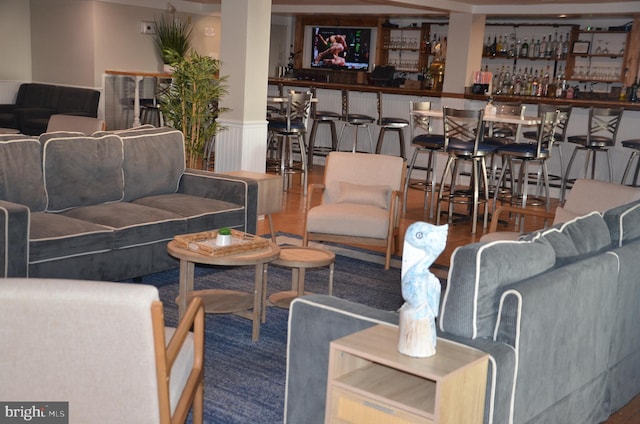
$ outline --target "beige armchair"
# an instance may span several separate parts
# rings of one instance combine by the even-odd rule
[[[305,217],[304,247],[312,240],[351,244],[370,245],[384,247],[386,252],[385,269],[389,269],[392,251],[399,251],[399,211],[401,211],[402,191],[406,170],[405,160],[400,157],[362,153],[332,152],[327,157],[324,179],[324,184],[313,184],[309,186]],[[318,191],[323,191],[320,205],[315,206]]]
[[[81,116],[58,114],[56,114],[51,116],[48,123],[46,132],[56,132],[60,131],[79,132],[86,135],[90,135],[97,131],[102,131],[106,129],[105,121],[98,118]]]
[[[45,279],[4,279],[0,285],[0,390],[0,397],[3,401],[32,402],[68,402],[69,423],[183,423],[193,405],[193,423],[203,423],[203,357],[204,311],[200,298],[194,298],[177,329],[165,328],[162,302],[154,285]]]
[[[574,184],[564,205],[557,207],[555,213],[547,212],[543,210],[508,206],[498,207],[493,214],[488,233],[481,237],[480,241],[509,240],[517,240],[521,233],[517,231],[498,231],[499,222],[503,213],[510,213],[522,215],[522,219],[527,216],[534,217],[539,217],[552,222],[552,225],[568,221],[587,214],[593,211],[603,212],[609,209],[640,199],[640,189],[623,185],[596,180],[586,179],[577,179]]]

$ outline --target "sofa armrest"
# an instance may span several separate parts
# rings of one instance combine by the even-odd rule
[[[200,170],[192,169],[187,169],[182,176],[179,186],[178,191],[180,193],[219,200],[241,205],[245,208],[247,227],[246,232],[255,234],[257,229],[257,216],[258,184],[256,180],[248,178],[232,176]]]
[[[0,199],[0,272],[2,277],[28,277],[29,232],[30,210],[26,206],[6,201]]]
[[[308,295],[294,300],[290,306],[287,351],[287,366],[285,396],[284,423],[324,423],[330,341],[334,340],[378,324],[397,325],[399,316],[394,312],[383,311],[363,305],[326,295]]]
[[[507,344],[495,341],[489,338],[482,338],[470,339],[453,335],[449,333],[443,333],[437,335],[453,342],[457,342],[484,352],[489,355],[489,363],[485,398],[484,423],[510,423],[513,412],[513,390],[516,378],[517,359],[515,350]]]
[[[569,417],[566,422],[600,422],[608,417],[604,390],[608,374],[608,361],[613,324],[615,320],[616,308],[615,301],[619,262],[617,257],[610,253],[603,253],[550,271],[507,287],[501,296],[499,314],[494,337],[497,341],[513,346],[517,356],[517,366],[514,396],[515,414],[513,422],[528,422],[534,419],[540,422],[554,422],[552,418],[545,420],[545,413],[552,414],[553,405],[561,398],[571,402],[571,396],[588,392],[591,400],[589,407],[575,413],[585,415]],[[550,390],[539,390],[547,386]]]
[[[498,231],[498,226],[500,222],[501,215],[504,213],[511,213],[523,215],[527,216],[540,217],[550,221],[554,219],[554,215],[553,213],[542,210],[525,208],[509,206],[503,206],[498,207],[492,215],[492,217],[488,233],[493,233]]]

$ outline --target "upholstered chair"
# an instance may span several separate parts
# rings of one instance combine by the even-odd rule
[[[191,408],[193,423],[203,423],[203,385],[204,313],[201,298],[194,298],[177,328],[165,328],[163,307],[156,287],[142,284],[50,279],[4,279],[0,285],[0,379],[0,398],[4,402],[15,401],[19,402],[60,401],[68,402],[69,419],[73,423],[184,423]]]
[[[523,208],[514,206],[504,205],[497,208],[492,215],[491,223],[488,232],[481,237],[480,241],[509,240],[517,240],[522,233],[522,225],[517,229],[505,229],[501,221],[505,214],[518,214],[522,217],[538,217],[549,221],[554,225],[570,221],[594,211],[603,212],[636,200],[640,200],[640,189],[623,185],[596,180],[584,179],[577,179],[563,206],[558,206],[553,214],[538,208]]]
[[[57,132],[61,131],[68,132],[78,132],[86,135],[90,135],[97,131],[102,131],[106,129],[105,121],[99,118],[81,116],[56,114],[50,117],[47,127],[46,132]]]
[[[332,152],[327,157],[324,179],[324,184],[310,184],[306,207],[303,245],[307,246],[310,241],[320,241],[385,247],[385,269],[389,269],[392,251],[397,251],[399,247],[399,215],[402,192],[406,170],[405,161],[400,157],[384,155],[373,155],[364,153]],[[317,195],[322,192],[321,203],[317,205]]]

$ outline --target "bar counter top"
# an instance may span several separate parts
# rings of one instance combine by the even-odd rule
[[[269,78],[269,84],[302,87],[314,87],[318,89],[348,90],[364,92],[381,92],[385,94],[390,94],[427,97],[433,97],[462,98],[471,100],[488,101],[489,96],[468,93],[462,94],[430,90],[426,90],[402,87],[389,87],[360,84],[349,84],[318,81],[290,78]],[[492,96],[495,101],[506,102],[518,102],[529,104],[549,103],[554,104],[569,104],[575,107],[587,108],[591,106],[607,108],[613,108],[622,107],[626,110],[640,111],[640,103],[633,103],[626,101],[578,98],[572,99],[549,97],[521,96],[506,96],[499,95]]]

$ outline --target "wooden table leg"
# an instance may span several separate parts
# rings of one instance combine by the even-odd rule
[[[191,292],[193,292],[194,282],[194,276],[195,264],[187,260],[181,259],[180,262],[179,287],[179,319],[181,319],[186,311],[188,301],[188,297]]]
[[[256,266],[255,276],[254,293],[254,302],[252,314],[252,319],[253,323],[252,330],[252,340],[256,342],[259,338],[259,334],[262,315],[262,307],[263,287],[266,271],[266,267],[264,263],[258,263]]]

